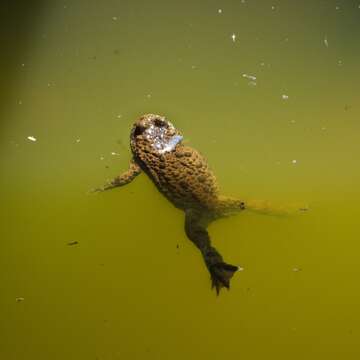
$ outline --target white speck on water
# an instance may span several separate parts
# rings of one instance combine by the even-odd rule
[[[222,9],[218,9],[218,13],[221,14],[222,13]]]
[[[76,138],[76,143],[78,143],[82,140],[79,138],[77,140]]]
[[[118,118],[120,119],[122,116],[121,114],[118,114],[117,117]]]
[[[264,67],[262,66],[265,66],[265,63],[263,62],[261,62],[260,65],[260,66]]]
[[[119,156],[120,154],[115,152],[111,152],[111,155],[115,156]]]
[[[335,9],[338,10],[340,9],[340,6],[336,6]]]
[[[147,94],[146,96],[147,98],[151,98],[151,94]]]
[[[342,66],[343,64],[342,60],[338,60],[337,64],[338,62],[338,66]]]
[[[256,87],[257,85],[258,84],[254,81],[249,81],[248,84],[249,87]]]
[[[21,302],[25,300],[24,297],[18,297],[14,300],[17,302]]]
[[[329,45],[327,37],[325,35],[324,42],[325,46],[328,47],[329,47]]]
[[[25,67],[25,63],[22,63],[21,66],[24,67]]]
[[[257,76],[245,74],[242,74],[242,77],[249,79],[249,80],[256,81],[257,78],[255,77]]]
[[[294,272],[298,272],[302,270],[301,269],[297,267],[295,267],[291,270]]]
[[[295,158],[293,161],[292,159],[292,164],[297,164],[297,160]]]
[[[36,142],[38,140],[33,136],[28,136],[27,139],[33,142]]]
[[[236,40],[236,35],[233,33],[231,36],[232,41],[235,42]]]
[[[281,96],[283,100],[288,100],[289,96],[285,94],[284,94]]]
[[[101,161],[105,159],[104,158],[102,155],[100,158]]]
[[[114,17],[113,15],[112,20],[117,21],[118,19],[115,15]]]
[[[275,6],[272,6],[271,9],[274,10],[275,10]]]
[[[244,271],[244,268],[239,266],[237,271],[240,271],[238,272],[243,271]]]

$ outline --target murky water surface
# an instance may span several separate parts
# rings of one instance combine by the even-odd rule
[[[76,0],[42,3],[21,18],[11,17],[13,43],[7,45],[12,59],[3,66],[0,148],[1,224],[0,279],[0,357],[7,360],[154,359],[340,359],[358,359],[360,331],[359,238],[360,167],[359,106],[360,12],[358,1],[111,1],[105,2]],[[205,154],[218,178],[223,194],[283,202],[309,203],[311,210],[298,216],[276,217],[246,213],[213,223],[209,229],[214,243],[228,261],[244,268],[233,278],[231,290],[216,297],[200,255],[183,233],[183,214],[164,199],[144,174],[129,185],[103,194],[89,195],[87,191],[126,170],[130,157],[128,140],[132,122],[142,114],[151,112],[165,115],[184,133],[184,140]]]

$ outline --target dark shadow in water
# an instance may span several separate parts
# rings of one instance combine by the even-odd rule
[[[22,63],[26,64],[26,60],[31,50],[37,26],[42,19],[45,8],[45,0],[3,0],[0,4],[0,46],[1,51],[0,60],[0,131],[1,134],[1,126],[7,121],[4,117],[7,107],[11,104],[16,101],[16,86],[22,73],[21,69]]]

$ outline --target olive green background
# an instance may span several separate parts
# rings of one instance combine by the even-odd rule
[[[324,359],[358,359],[360,355],[359,215],[360,189],[359,95],[360,91],[360,4],[356,1],[143,1],[71,1],[5,2],[1,9],[0,160],[0,358],[8,360],[151,359]],[[93,196],[87,191],[126,169],[130,158],[128,139],[132,122],[143,113],[165,114],[184,134],[186,141],[206,155],[224,194],[283,202],[309,204],[312,211],[297,216],[275,217],[245,213],[210,225],[212,240],[227,261],[245,268],[234,276],[231,290],[216,297],[200,255],[183,232],[183,214],[166,201],[144,174],[126,187]],[[258,77],[253,85],[243,74]],[[35,136],[37,142],[28,141],[27,136]]]

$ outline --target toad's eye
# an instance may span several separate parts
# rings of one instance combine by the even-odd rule
[[[145,130],[146,129],[142,126],[138,125],[135,129],[134,134],[134,136],[138,136],[142,134]]]
[[[157,118],[154,121],[154,125],[157,127],[165,127],[167,125],[165,121],[161,119]]]

